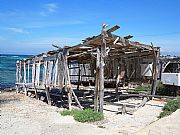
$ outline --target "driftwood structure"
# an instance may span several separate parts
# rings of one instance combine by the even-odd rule
[[[102,112],[103,111],[104,97],[104,91],[105,87],[114,87],[117,96],[119,89],[119,85],[126,82],[142,80],[144,77],[141,73],[141,64],[153,64],[152,69],[152,75],[149,80],[152,80],[152,93],[150,94],[155,94],[156,86],[157,82],[159,58],[159,47],[153,47],[153,45],[147,45],[129,40],[132,36],[121,37],[113,34],[112,33],[121,27],[115,26],[107,30],[106,29],[107,25],[104,24],[102,27],[102,31],[99,35],[87,38],[81,43],[77,45],[73,46],[64,46],[63,48],[53,45],[58,49],[49,52],[40,54],[23,60],[17,61],[16,67],[16,87],[18,92],[20,87],[22,87],[26,95],[29,88],[33,89],[35,92],[36,98],[38,98],[37,90],[44,90],[47,98],[48,104],[51,104],[51,101],[49,92],[54,88],[61,90],[65,90],[67,93],[69,108],[71,110],[72,99],[73,98],[81,109],[83,109],[73,88],[72,84],[77,86],[76,89],[79,89],[79,85],[89,85],[94,86],[94,110]]]

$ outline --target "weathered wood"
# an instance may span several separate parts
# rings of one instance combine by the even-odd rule
[[[62,59],[64,63],[63,62],[64,67],[64,71],[65,83],[65,88],[68,93],[68,100],[69,108],[71,111],[72,107],[71,108],[72,100],[72,88],[70,80],[69,72],[67,60],[67,55],[68,51],[66,48],[63,53]]]
[[[118,65],[118,73],[116,81],[116,88],[115,93],[116,91],[116,98],[118,95],[118,91],[120,79],[120,67]]]
[[[28,60],[27,65],[28,63],[27,69],[28,67],[27,71],[28,69],[28,77],[27,82],[30,83],[30,60]]]
[[[18,84],[17,83],[19,83],[19,73],[18,75],[19,71],[19,61],[16,62],[16,93],[20,93],[19,92]]]
[[[34,59],[32,67],[32,87],[33,87],[35,91],[35,96],[37,100],[38,98],[38,97],[36,85],[36,63]]]
[[[99,94],[100,92],[99,97],[99,111],[102,112],[103,112],[104,98],[104,70],[105,62],[105,58],[107,54],[106,53],[106,42],[105,38],[108,36],[106,32],[106,27],[108,26],[104,24],[102,30],[102,34],[101,32],[102,38],[101,52],[100,59],[100,64],[99,68],[100,66],[99,73]]]
[[[159,59],[159,52],[160,54],[159,49],[157,50],[155,50],[152,43],[150,44],[152,44],[152,48],[154,53],[152,54],[154,54],[153,63],[153,68],[152,81],[151,94],[154,95],[155,95],[156,91],[157,84],[158,72],[159,67],[158,69]]]
[[[79,68],[78,73],[78,83],[77,88],[79,91],[79,88],[81,80],[80,81],[81,76],[81,72],[80,63],[78,61],[78,70]]]
[[[27,89],[26,82],[27,84],[26,77],[26,62],[24,60],[24,68],[23,66],[24,70],[24,82],[23,80],[24,84],[24,90],[26,97],[27,95]]]
[[[53,74],[53,82],[52,82],[56,87],[57,83],[57,79],[58,69],[58,65],[59,61],[58,63],[59,58],[58,60],[58,54],[55,62],[55,64]]]
[[[96,79],[95,77],[96,81],[95,83],[94,98],[94,109],[95,111],[99,111],[99,70],[100,66],[99,68],[100,64],[100,51],[98,47],[97,49],[96,64]]]
[[[72,93],[75,99],[75,100],[77,103],[80,109],[82,110],[83,108],[80,103],[76,95],[72,89]]]
[[[148,97],[153,98],[151,97],[160,98],[164,98],[171,99],[175,99],[175,97],[169,96],[155,95],[141,94],[122,94],[117,97]]]
[[[51,105],[51,100],[49,91],[49,87],[45,87],[45,91],[47,99],[48,105]]]
[[[51,105],[51,101],[49,91],[49,81],[48,83],[49,79],[48,76],[49,78],[48,73],[49,75],[48,68],[48,61],[45,61],[44,66],[45,77],[44,75],[45,79],[44,77],[45,81],[45,91],[47,99],[48,104]]]

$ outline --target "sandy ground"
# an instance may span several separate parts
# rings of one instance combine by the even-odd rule
[[[149,125],[143,129],[139,131],[134,135],[180,135],[180,109],[178,110],[171,115],[167,117],[161,119]]]
[[[84,135],[82,134],[91,135],[129,135],[139,131],[146,134],[151,128],[147,129],[145,128],[150,124],[154,124],[157,119],[157,117],[161,111],[162,107],[164,104],[163,102],[155,101],[151,101],[146,104],[143,108],[141,108],[132,115],[127,115],[117,114],[113,112],[105,111],[105,120],[101,122],[93,123],[87,124],[89,123],[81,123],[74,121],[73,117],[69,116],[61,116],[59,112],[63,110],[62,108],[58,108],[53,106],[50,106],[43,102],[25,96],[21,94],[16,94],[13,92],[4,92],[0,94],[1,108],[0,132],[1,135],[16,135],[14,134],[21,135],[47,135],[51,134],[60,135]],[[105,109],[117,110],[117,107],[109,105],[105,105]]]

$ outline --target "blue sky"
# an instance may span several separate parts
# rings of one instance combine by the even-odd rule
[[[148,44],[152,41],[156,46],[160,46],[163,53],[166,54],[171,54],[180,55],[180,7],[179,9],[180,1],[178,0],[139,0],[135,1],[131,0],[67,0],[0,0],[0,53],[17,54],[36,54],[54,49],[50,44],[57,44],[61,46],[68,45],[75,45],[81,42],[82,39],[100,33],[102,24],[105,23],[110,27],[117,24],[122,27],[114,33],[123,36],[131,34],[135,37],[132,40]]]

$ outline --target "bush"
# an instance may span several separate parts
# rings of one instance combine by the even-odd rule
[[[169,115],[176,111],[178,109],[180,109],[180,97],[176,98],[178,99],[168,101],[163,108],[163,112],[160,113],[159,118],[161,118]]]
[[[71,110],[65,110],[62,112],[61,113],[62,116],[67,116],[68,115],[72,116],[80,110],[74,109],[73,110],[69,111]]]
[[[69,115],[73,116],[76,121],[83,122],[91,122],[98,121],[104,119],[104,117],[103,113],[93,111],[92,109],[87,109],[83,110],[74,110],[68,111],[70,110],[65,110],[60,114],[64,116]]]
[[[169,95],[169,90],[166,86],[165,88],[165,84],[164,86],[161,82],[158,82],[157,87],[156,94],[159,95]],[[172,90],[171,89],[171,91],[172,91]]]
[[[75,113],[74,118],[76,120],[80,122],[91,122],[98,121],[104,119],[104,117],[103,113],[93,111],[92,109],[86,109],[82,111],[80,111],[77,113]]]

